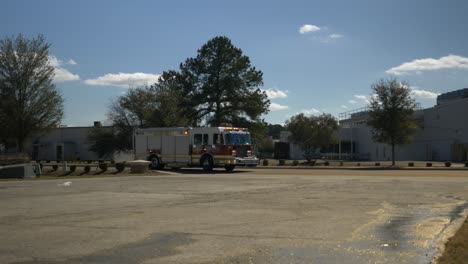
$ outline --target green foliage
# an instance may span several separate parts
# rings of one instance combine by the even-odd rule
[[[108,167],[108,164],[104,162],[100,163],[99,162],[99,166],[98,164],[100,170],[103,172],[106,172]]]
[[[196,115],[196,110],[191,99],[192,85],[187,83],[183,76],[179,73],[175,71],[168,71],[163,72],[157,83],[151,86],[148,92],[150,93],[148,96],[153,104],[151,109],[148,112],[148,122],[147,126],[158,127],[191,126],[196,125],[198,121],[198,117]]]
[[[76,165],[71,165],[70,167],[70,171],[73,172],[76,170]]]
[[[284,166],[285,164],[285,160],[284,159],[280,159],[278,165],[280,166]]]
[[[329,166],[330,164],[330,162],[329,161],[325,161],[324,164],[324,166]]]
[[[426,163],[426,167],[432,167],[432,163]]]
[[[293,160],[292,166],[293,164],[293,166],[297,166],[299,163],[299,161],[297,160]]]
[[[282,131],[286,131],[286,128],[283,126],[279,124],[268,124],[268,136],[270,136],[274,139],[279,139],[280,137],[280,132]]]
[[[268,166],[269,165],[269,161],[266,159],[264,159],[262,163],[263,166]]]
[[[329,114],[323,114],[319,116],[306,116],[302,113],[292,117],[286,122],[286,126],[291,133],[290,139],[301,147],[305,159],[309,162],[311,161],[317,148],[325,148],[337,142],[338,121]]]
[[[125,163],[121,162],[119,162],[115,164],[115,167],[118,172],[122,172],[125,168]]]
[[[446,162],[444,163],[445,167],[451,167],[452,163],[451,165],[451,162]]]
[[[409,162],[408,165],[408,167],[414,167],[414,162]]]
[[[25,139],[34,133],[38,133],[58,126],[63,116],[63,99],[53,83],[54,69],[50,61],[49,50],[50,44],[46,43],[44,38],[41,34],[37,38],[27,39],[20,34],[15,38],[7,38],[0,40],[0,122],[3,126],[0,130],[0,143],[7,145],[16,145],[19,152],[23,151],[23,144]]]
[[[190,102],[193,107],[197,109],[196,114],[196,119],[205,119],[206,123],[215,126],[225,123],[234,123],[235,119],[243,118],[254,121],[267,112],[270,103],[265,92],[258,89],[262,84],[262,72],[251,66],[249,58],[242,53],[242,50],[234,46],[229,38],[223,36],[219,36],[210,40],[199,49],[195,58],[188,58],[180,67],[181,73],[185,80],[189,80],[190,91],[192,95]]]
[[[90,130],[88,136],[88,141],[92,143],[88,150],[95,152],[102,159],[110,158],[113,153],[117,151],[123,151],[132,149],[132,138],[133,128],[129,127],[121,126],[123,127],[117,126],[113,127],[100,127],[94,128]]]
[[[84,167],[84,173],[89,173],[91,168],[90,169],[90,165],[89,167],[88,165]]]
[[[383,79],[372,85],[372,89],[375,96],[371,97],[368,125],[373,128],[373,139],[378,142],[389,144],[392,148],[392,165],[395,165],[395,146],[410,143],[413,139],[412,135],[417,128],[417,124],[414,115],[417,106],[415,100],[411,95],[411,91],[408,84],[400,82],[396,79]]]
[[[267,137],[263,137],[265,138],[260,139],[257,146],[258,146],[258,156],[262,158],[272,158],[275,150],[274,147],[274,142]]]

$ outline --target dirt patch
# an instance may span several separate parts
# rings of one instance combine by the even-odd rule
[[[464,222],[461,227],[452,238],[449,239],[445,245],[445,249],[442,255],[437,259],[437,263],[442,264],[466,263],[468,263],[468,217]]]

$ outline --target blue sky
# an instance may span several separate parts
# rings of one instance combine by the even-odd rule
[[[381,1],[377,0],[329,1],[104,1],[43,1],[3,0],[0,12],[0,37],[13,36],[19,33],[31,38],[42,32],[52,45],[50,52],[53,57],[51,61],[56,68],[56,84],[65,98],[65,125],[90,126],[94,120],[104,121],[110,101],[125,92],[129,87],[153,81],[162,71],[177,68],[180,62],[196,55],[196,50],[215,35],[226,35],[250,58],[252,65],[264,72],[264,88],[272,100],[271,112],[264,118],[271,123],[282,123],[292,115],[302,112],[309,114],[324,112],[335,114],[365,106],[371,84],[381,78],[397,77],[410,83],[416,98],[424,107],[433,106],[436,94],[468,87],[468,36],[467,1],[403,0]]]

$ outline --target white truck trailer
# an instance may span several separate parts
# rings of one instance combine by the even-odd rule
[[[151,167],[155,169],[161,169],[165,166],[176,168],[185,167],[201,167],[206,171],[210,171],[215,167],[223,167],[228,171],[232,171],[237,166],[258,166],[258,159],[252,155],[252,148],[250,134],[246,128],[230,127],[180,127],[136,129],[134,135],[134,150],[136,159],[143,159],[151,161]]]

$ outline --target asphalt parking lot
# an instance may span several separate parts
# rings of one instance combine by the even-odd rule
[[[0,181],[0,263],[402,263],[429,263],[443,241],[453,234],[466,215],[468,207],[468,172],[435,170],[431,171],[329,170],[252,169],[229,174],[221,173],[204,174],[196,170],[183,170],[178,173],[166,172],[153,176],[110,177],[80,179]]]

